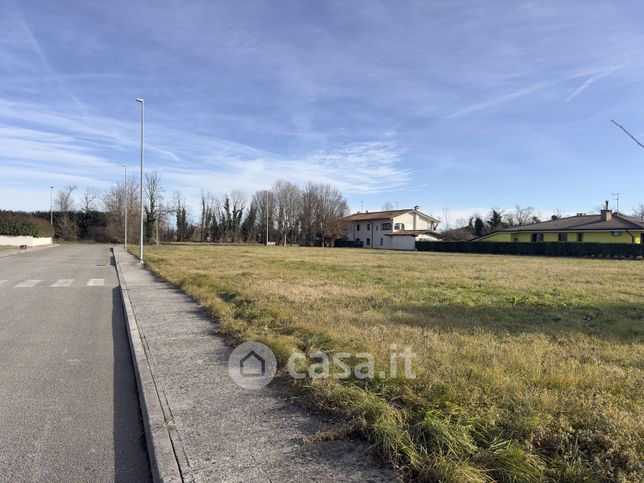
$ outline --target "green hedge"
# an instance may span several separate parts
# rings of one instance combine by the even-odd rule
[[[44,219],[22,214],[18,214],[0,211],[0,235],[21,236],[46,237],[52,237],[55,231],[48,221]]]
[[[625,258],[644,257],[644,245],[640,244],[583,243],[551,242],[528,243],[516,242],[487,242],[483,241],[455,242],[440,241],[436,242],[424,241],[418,241],[415,248],[419,251],[450,252],[488,254],[526,255],[580,257],[596,257]]]

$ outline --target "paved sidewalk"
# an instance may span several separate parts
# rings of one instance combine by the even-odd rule
[[[170,432],[184,480],[192,481],[393,481],[393,473],[375,457],[368,453],[365,442],[352,440],[305,443],[304,438],[313,436],[318,430],[325,427],[325,421],[319,416],[311,414],[287,401],[274,390],[247,391],[237,386],[228,375],[227,360],[231,350],[219,336],[213,335],[214,326],[199,305],[181,291],[158,279],[138,263],[135,257],[120,249],[115,249],[142,337],[147,344],[154,378],[161,393],[165,411],[171,413]]]

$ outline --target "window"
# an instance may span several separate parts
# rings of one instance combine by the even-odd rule
[[[360,231],[360,224],[357,224],[356,227],[356,231]]]
[[[371,228],[371,225],[369,224],[368,223],[366,228],[368,232]]]
[[[383,246],[383,239],[381,236],[380,241],[380,246]]]
[[[584,240],[584,234],[582,233],[577,233],[577,242],[583,242]]]
[[[558,241],[561,242],[567,242],[568,240],[568,234],[566,233],[559,233],[558,236]]]
[[[612,231],[611,230],[610,235],[616,237],[620,236],[621,232],[619,231]]]
[[[397,230],[404,230],[405,228],[404,224],[402,223],[397,223],[394,225],[394,229]]]
[[[543,233],[533,233],[531,236],[531,241],[534,242],[543,242]]]
[[[381,228],[382,226],[382,230],[391,230],[392,226],[392,224],[390,223],[382,223]]]
[[[367,238],[366,241],[366,245],[369,246],[370,246],[370,240],[371,242],[370,238]]]

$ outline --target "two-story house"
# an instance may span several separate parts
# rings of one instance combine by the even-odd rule
[[[436,240],[438,235],[436,231],[439,220],[421,212],[420,207],[416,206],[412,209],[372,212],[359,212],[348,216],[344,219],[348,226],[347,240],[354,242],[365,248],[386,249],[415,250],[415,240]]]

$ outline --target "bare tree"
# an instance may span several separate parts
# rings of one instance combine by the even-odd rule
[[[203,242],[207,240],[214,220],[215,214],[214,198],[210,192],[204,192],[202,189],[201,196],[201,208],[200,231],[199,236],[201,241]]]
[[[306,245],[313,246],[316,236],[317,231],[316,227],[321,226],[317,218],[318,214],[318,210],[317,206],[318,202],[318,197],[319,185],[309,182],[302,191],[302,197],[300,218],[301,234],[302,243]]]
[[[443,228],[446,232],[447,231],[451,229],[451,212],[450,208],[446,207],[442,209],[442,211],[443,217],[442,215]]]
[[[134,177],[129,177],[125,183],[121,182],[106,189],[101,198],[103,206],[106,211],[108,220],[107,233],[110,238],[114,240],[123,241],[124,233],[124,222],[126,215],[128,222],[128,239],[135,240],[139,238],[138,208],[139,204],[139,185],[138,178]]]
[[[86,189],[81,198],[82,210],[86,213],[93,211],[97,209],[97,203],[100,198],[99,193],[95,189],[91,188],[86,188]]]
[[[644,220],[644,203],[640,203],[637,207],[633,209],[633,216],[638,217]]]
[[[346,235],[347,227],[343,219],[349,212],[348,205],[344,197],[338,188],[328,184],[318,184],[318,201],[317,205],[318,211],[318,219],[320,222],[320,235],[322,247],[326,245],[328,241],[332,247],[336,240],[341,238]]]
[[[275,207],[276,207],[275,197],[273,192],[269,190],[259,190],[254,194],[252,203],[256,208],[256,216],[257,230],[259,237],[258,241],[265,244],[271,239],[271,234],[274,230]]]
[[[391,201],[386,201],[383,205],[382,207],[382,211],[391,211],[395,209],[393,203],[389,202]]]
[[[76,240],[78,236],[78,228],[70,213],[73,209],[74,204],[73,193],[77,187],[73,185],[69,185],[57,193],[55,201],[55,205],[60,214],[56,226],[56,231],[58,236],[65,240]]]
[[[535,211],[533,207],[530,206],[526,207],[522,207],[516,204],[514,212],[509,214],[508,217],[511,225],[522,226],[530,224],[535,222],[538,218]]]
[[[145,174],[145,180],[144,187],[146,199],[146,204],[144,207],[146,215],[146,222],[144,227],[146,240],[151,241],[156,232],[156,243],[159,244],[159,226],[163,189],[161,183],[161,177],[158,172],[154,171]]]
[[[298,225],[301,201],[301,195],[298,186],[290,182],[282,180],[278,180],[273,186],[273,190],[277,206],[277,219],[278,231],[283,244],[285,247],[288,239],[293,244],[296,229]]]
[[[56,197],[55,201],[55,205],[58,211],[65,213],[71,211],[74,205],[73,192],[78,188],[74,185],[68,185],[62,190],[58,191]]]
[[[556,209],[553,213],[550,218],[552,220],[557,220],[565,217],[566,216],[564,212],[560,209]]]

